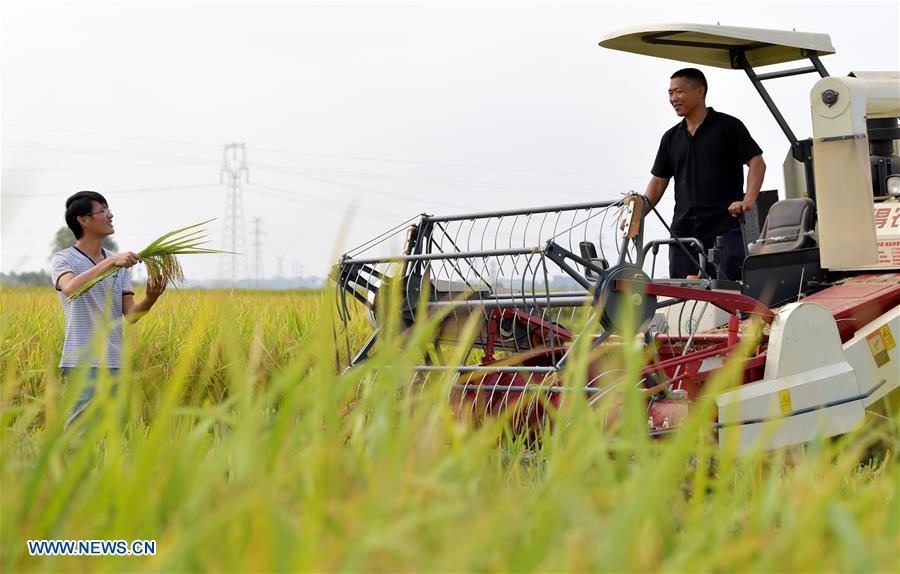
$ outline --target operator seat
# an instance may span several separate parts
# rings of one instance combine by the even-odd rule
[[[816,247],[817,243],[815,203],[810,198],[793,198],[779,201],[772,205],[760,234],[760,238],[749,245],[749,252],[751,256],[786,252],[811,247]]]
[[[806,197],[779,201],[771,206],[758,241],[750,244],[750,253],[744,260],[742,280],[742,293],[759,300],[770,307],[775,307],[797,299],[799,295],[812,293],[823,288],[828,279],[828,272],[821,268],[814,202]]]

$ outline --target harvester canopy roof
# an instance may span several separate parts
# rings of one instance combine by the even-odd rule
[[[613,33],[600,41],[602,47],[696,64],[732,69],[741,67],[733,62],[732,53],[742,51],[748,63],[755,67],[806,59],[811,52],[818,56],[835,53],[828,34],[702,24],[662,24],[630,28]]]

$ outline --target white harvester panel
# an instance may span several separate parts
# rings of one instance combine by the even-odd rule
[[[864,133],[849,139],[831,140],[815,139],[813,145],[814,169],[816,185],[816,198],[821,265],[825,270],[856,269],[877,264],[876,235],[872,206],[873,200],[872,182],[868,139]]]
[[[857,427],[864,417],[864,406],[861,399],[797,414],[800,411],[858,396],[861,392],[854,367],[847,361],[833,315],[820,305],[800,302],[787,305],[779,310],[770,332],[764,379],[722,394],[717,399],[719,423],[723,425],[719,432],[720,445],[736,444],[740,452],[745,453],[757,448],[779,448],[846,433]]]
[[[900,72],[858,72],[855,77],[827,77],[817,81],[810,93],[813,128],[813,157],[821,264],[823,268],[833,270],[894,269],[900,266],[892,257],[883,258],[880,253],[882,240],[876,219],[884,208],[877,203],[873,211],[873,187],[867,124],[867,119],[894,118],[900,115]]]
[[[666,320],[667,332],[670,336],[687,335],[694,333],[708,331],[727,325],[730,317],[729,313],[709,303],[694,301],[689,301],[669,306],[659,311],[658,314],[664,314]]]

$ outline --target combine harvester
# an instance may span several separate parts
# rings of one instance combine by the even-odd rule
[[[658,436],[676,431],[694,400],[760,319],[767,324],[756,351],[744,364],[742,384],[716,396],[718,440],[734,439],[745,452],[761,441],[771,449],[847,433],[861,424],[867,409],[900,386],[900,164],[900,75],[896,72],[859,72],[830,77],[819,56],[835,53],[828,35],[723,26],[682,24],[628,29],[601,40],[602,47],[697,64],[744,71],[791,143],[784,165],[785,198],[749,213],[743,229],[749,246],[741,278],[666,279],[654,277],[659,248],[685,249],[700,242],[689,237],[646,238],[645,217],[660,217],[643,196],[631,193],[616,201],[442,216],[419,215],[343,256],[334,272],[344,329],[339,350],[348,368],[365,360],[376,346],[380,331],[376,311],[387,297],[385,285],[399,286],[403,325],[411,327],[425,305],[427,313],[448,312],[425,363],[416,367],[421,384],[439,372],[455,373],[451,403],[463,415],[479,418],[515,408],[515,420],[536,424],[569,393],[585,392],[592,403],[628,380],[609,350],[622,343],[620,317],[631,313],[652,356],[638,382],[646,400],[648,432]],[[819,75],[810,92],[813,138],[798,140],[767,92],[765,81],[807,73]],[[583,388],[562,385],[573,342],[587,336],[596,350]],[[446,364],[446,347],[459,347],[462,327],[473,314],[480,316],[480,328],[463,364]],[[368,315],[372,336],[354,349],[348,326],[360,312]],[[809,66],[759,73],[761,66],[808,60]],[[576,333],[585,311],[596,313],[598,328]],[[699,253],[700,263],[717,263],[719,252]],[[402,254],[386,255],[384,249],[392,243],[402,246]]]

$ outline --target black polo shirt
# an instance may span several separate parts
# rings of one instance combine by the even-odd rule
[[[684,237],[691,236],[708,240],[739,226],[739,221],[728,212],[729,204],[743,199],[744,176],[743,167],[748,161],[762,152],[742,122],[736,118],[709,108],[707,115],[692,137],[687,129],[686,118],[663,134],[651,174],[663,178],[675,178],[675,210],[672,222],[672,233]]]

